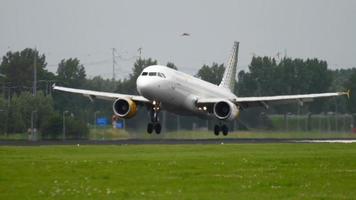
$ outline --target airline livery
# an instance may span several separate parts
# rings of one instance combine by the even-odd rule
[[[257,106],[261,106],[267,108],[272,105],[290,103],[296,102],[299,103],[309,102],[316,98],[322,98],[349,95],[349,92],[321,93],[313,94],[290,95],[255,97],[238,97],[233,93],[237,68],[239,43],[235,42],[233,47],[232,54],[229,59],[221,82],[218,86],[195,77],[161,65],[155,65],[146,67],[136,81],[137,86],[137,90],[140,95],[135,95],[112,93],[63,87],[54,85],[53,89],[61,91],[81,94],[88,97],[92,100],[97,98],[106,100],[113,101],[113,111],[115,115],[121,118],[130,118],[134,116],[137,111],[138,107],[147,107],[150,118],[147,127],[147,132],[151,134],[154,130],[158,135],[161,131],[161,126],[158,115],[161,110],[166,110],[181,115],[193,115],[201,117],[206,117],[218,119],[219,123],[214,126],[214,131],[215,135],[219,135],[220,131],[224,136],[228,134],[228,128],[223,122],[234,120],[238,117],[241,110]]]

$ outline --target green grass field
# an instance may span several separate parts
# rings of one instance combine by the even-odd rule
[[[159,135],[155,134],[147,134],[145,130],[137,131],[130,131],[130,132],[123,130],[109,128],[105,128],[91,129],[88,138],[90,140],[117,140],[134,138],[147,139],[204,139],[227,138],[314,138],[318,139],[325,138],[356,138],[356,134],[351,132],[330,132],[308,131],[257,131],[243,131],[231,132],[228,136],[224,136],[220,134],[219,136],[215,136],[212,131],[191,131],[185,130],[179,131],[163,132]],[[26,133],[19,133],[17,134],[11,134],[7,135],[3,134],[0,134],[0,140],[28,140],[29,135]],[[59,140],[62,138],[58,138]]]
[[[356,199],[356,144],[236,144],[232,145],[152,145],[96,146],[53,146],[31,147],[0,147],[0,199],[172,199]]]
[[[109,128],[105,128],[103,129],[91,130],[89,138],[92,140],[116,140],[133,138],[148,139],[205,139],[228,138],[277,138],[281,139],[296,138],[315,138],[319,139],[324,138],[356,138],[356,134],[349,132],[329,132],[309,131],[305,132],[301,131],[292,131],[288,132],[284,131],[242,131],[232,132],[227,136],[223,136],[221,133],[219,136],[215,136],[212,131],[184,131],[164,132],[158,135],[156,134],[147,134],[144,130],[139,132],[128,132],[121,130]]]

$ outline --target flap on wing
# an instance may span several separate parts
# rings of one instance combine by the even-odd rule
[[[310,102],[317,98],[335,97],[336,96],[348,95],[348,92],[339,92],[335,93],[326,93],[312,94],[292,95],[273,96],[259,97],[239,97],[233,102],[240,105],[243,107],[248,107],[259,106],[268,107],[268,105],[286,104],[291,103],[298,103],[302,104],[305,102]]]
[[[289,100],[308,99],[320,98],[327,97],[339,96],[343,95],[347,95],[347,93],[345,92],[340,92],[336,93],[326,93],[312,94],[294,95],[290,95],[274,96],[256,97],[239,97],[235,100],[238,102],[242,102],[261,101],[272,101]]]
[[[224,101],[228,100],[229,99],[217,98],[200,98],[197,100],[197,104],[212,104],[217,102]]]
[[[150,102],[150,101],[142,96],[134,95],[120,94],[116,93],[102,92],[97,91],[80,89],[76,89],[72,88],[64,87],[53,85],[53,89],[56,90],[73,93],[80,94],[81,94],[91,99],[92,100],[96,98],[98,99],[109,100],[114,100],[120,98],[128,98],[133,100],[133,101],[146,103]]]
[[[271,105],[285,104],[292,103],[298,103],[302,105],[305,102],[310,102],[317,98],[335,97],[336,96],[349,95],[349,92],[338,92],[334,93],[326,93],[312,94],[290,95],[273,96],[255,97],[238,97],[235,99],[213,98],[200,98],[196,101],[198,105],[211,104],[221,101],[230,101],[238,105],[242,108],[244,108],[260,106],[267,108]]]

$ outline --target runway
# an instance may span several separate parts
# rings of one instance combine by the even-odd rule
[[[251,138],[218,138],[216,139],[136,139],[114,140],[65,140],[67,141],[53,140],[30,141],[22,140],[0,140],[0,146],[36,146],[59,145],[175,145],[192,144],[199,145],[214,144],[218,145],[225,144],[248,144],[271,143],[356,143],[356,139],[346,139],[342,138],[334,139],[311,139],[307,138],[289,139],[258,138],[259,139]]]

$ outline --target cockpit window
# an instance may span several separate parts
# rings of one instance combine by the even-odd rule
[[[149,76],[156,76],[158,74],[155,72],[149,72]]]
[[[163,73],[159,72],[144,72],[143,71],[142,76],[148,76],[146,75],[151,76],[158,76],[162,78],[166,78],[166,77]]]
[[[158,71],[158,76],[164,78],[166,78],[164,74],[159,72]]]

